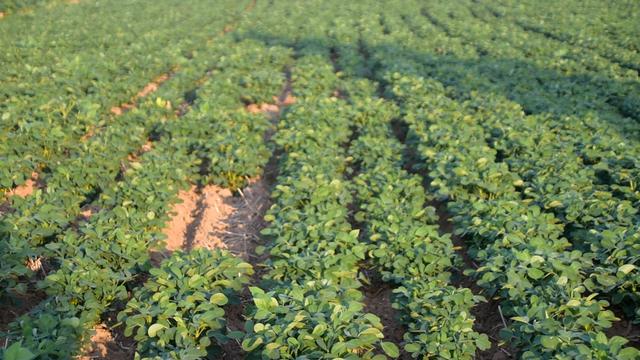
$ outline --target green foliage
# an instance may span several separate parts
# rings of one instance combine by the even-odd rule
[[[22,347],[20,343],[15,343],[3,350],[2,355],[4,360],[32,360],[35,356],[29,349]]]
[[[389,356],[397,357],[397,351],[393,346],[382,342],[382,325],[379,318],[371,314],[362,315],[363,304],[360,302],[362,295],[358,290],[340,288],[332,285],[327,281],[308,281],[302,285],[294,284],[285,289],[267,292],[255,287],[251,288],[255,309],[250,321],[246,323],[247,336],[242,344],[243,350],[259,352],[265,359],[296,359],[303,355],[307,358],[318,359],[384,359],[384,356],[374,355],[374,350],[379,344]]]
[[[17,260],[5,264],[15,267],[0,276],[0,280],[13,285],[8,293],[20,292],[24,256],[44,255],[53,260],[54,267],[39,285],[50,296],[47,300],[10,325],[9,342],[19,341],[40,358],[58,357],[67,358],[77,354],[89,337],[89,331],[116,301],[125,301],[128,297],[127,286],[149,267],[149,249],[162,246],[162,229],[169,218],[169,208],[177,199],[178,191],[189,186],[191,182],[209,177],[224,180],[229,172],[236,181],[233,186],[243,186],[247,177],[260,174],[269,156],[264,140],[268,122],[263,115],[246,115],[242,106],[242,86],[229,82],[240,73],[251,79],[254,67],[267,68],[280,73],[290,54],[277,52],[257,42],[246,42],[233,49],[226,40],[204,52],[206,56],[253,53],[264,59],[264,63],[246,63],[228,69],[215,77],[217,84],[225,84],[231,97],[220,97],[211,93],[213,74],[202,75],[210,64],[206,62],[185,63],[182,74],[169,79],[158,91],[158,97],[141,101],[138,108],[121,116],[124,120],[136,120],[128,126],[113,126],[89,139],[87,151],[75,154],[57,168],[48,183],[47,191],[22,199],[11,199],[18,209],[5,219],[0,227],[17,247],[0,255]],[[168,104],[184,102],[185,91],[195,85],[205,89],[190,107],[191,111],[181,117]],[[233,135],[244,140],[218,146],[210,141],[216,130],[238,123]],[[282,83],[276,85],[274,78],[256,83],[249,91],[253,94],[262,86],[261,97],[268,92],[276,95],[282,86],[283,76],[278,76]],[[202,349],[176,345],[171,356],[182,358],[202,353]],[[145,153],[135,153],[144,143],[144,136],[159,137]],[[96,209],[88,220],[78,216],[85,202]],[[208,159],[218,159],[226,165],[204,169],[201,164]],[[83,176],[64,182],[63,177],[70,178],[80,168]],[[68,329],[68,319],[77,319],[73,331]],[[17,242],[28,237],[29,242]],[[93,166],[85,166],[91,159]]]
[[[237,302],[237,293],[248,281],[253,272],[251,265],[236,258],[227,252],[219,250],[211,251],[199,249],[188,253],[175,252],[158,267],[150,270],[150,277],[141,288],[137,289],[123,311],[118,316],[118,320],[126,322],[125,336],[133,336],[137,342],[137,351],[145,356],[163,356],[169,353],[169,357],[178,359],[182,356],[205,356],[209,346],[226,342],[237,335],[226,330],[224,305],[231,301]]]
[[[476,296],[468,289],[460,289],[435,281],[428,282],[416,280],[407,283],[393,291],[397,296],[393,307],[402,311],[405,322],[409,324],[409,328],[405,336],[405,350],[410,353],[416,358],[429,354],[445,359],[472,359],[475,355],[477,349],[486,350],[491,346],[487,334],[480,334],[473,330],[474,318],[468,311],[477,303],[484,300],[480,297]]]
[[[25,199],[13,195],[0,209],[0,298],[18,298],[40,278],[26,266],[26,259],[44,259],[47,274],[36,285],[49,297],[7,327],[8,346],[0,353],[6,359],[64,359],[78,356],[94,325],[118,302],[130,300],[120,318],[140,343],[136,358],[191,359],[212,356],[213,345],[244,335],[226,330],[223,307],[252,273],[247,265],[223,252],[177,253],[159,268],[151,270],[151,280],[129,293],[138,278],[150,269],[148,250],[162,244],[162,229],[179,190],[197,182],[240,190],[250,178],[260,176],[275,146],[280,156],[279,173],[267,217],[264,282],[254,289],[243,346],[251,358],[347,359],[396,357],[470,359],[491,343],[475,330],[472,309],[483,298],[453,285],[463,266],[430,201],[446,201],[455,232],[477,267],[467,269],[484,293],[500,303],[507,325],[500,335],[524,359],[637,359],[640,355],[623,337],[604,335],[616,320],[611,307],[622,309],[627,320],[640,320],[639,234],[640,85],[636,3],[464,0],[453,2],[391,0],[382,4],[370,1],[255,2],[241,15],[245,2],[212,3],[201,1],[67,3],[54,0],[41,7],[29,2],[2,1],[0,11],[12,13],[0,22],[1,73],[0,106],[0,195],[23,183],[36,171],[43,186]],[[401,345],[383,341],[380,319],[365,312],[360,289],[372,269],[396,287],[392,302],[407,330]],[[290,73],[295,99],[275,129],[263,114],[248,114],[246,105],[274,102],[286,78]],[[135,94],[159,74],[171,74],[152,96],[137,98]],[[111,108],[131,101],[137,105],[121,116],[111,114]],[[150,139],[154,147],[144,154],[138,150]],[[81,215],[88,208],[96,209],[89,219]]]
[[[474,246],[473,254],[482,265],[474,272],[478,277],[478,284],[506,299],[505,311],[515,322],[502,334],[507,342],[526,349],[522,354],[532,358],[549,358],[576,355],[579,347],[581,356],[596,358],[611,356],[621,350],[623,342],[600,341],[602,331],[610,326],[615,317],[606,308],[609,303],[582,295],[595,280],[609,281],[609,286],[614,286],[616,277],[605,278],[593,271],[600,268],[594,264],[598,253],[570,250],[571,246],[564,237],[563,224],[552,214],[542,212],[543,205],[522,197],[519,191],[526,183],[496,160],[498,153],[487,144],[487,131],[481,125],[490,121],[477,104],[456,101],[445,96],[441,87],[424,84],[424,80],[392,75],[394,94],[399,99],[406,98],[405,117],[411,126],[411,134],[419,144],[419,149],[433,178],[432,184],[440,195],[453,198],[449,208],[462,235],[467,235]],[[431,88],[432,93],[410,93],[405,90],[410,87],[420,89]],[[548,337],[559,337],[563,346],[552,346]],[[623,278],[627,275],[615,267],[616,276]],[[441,114],[438,109],[443,106],[450,110]],[[593,272],[590,278],[583,276],[586,271]],[[598,343],[598,349],[589,347],[591,343]],[[633,353],[633,349],[625,349],[624,354]],[[624,271],[632,271],[632,267],[624,267]],[[464,127],[456,126],[462,122]]]
[[[450,237],[440,235],[437,225],[438,218],[433,207],[426,206],[426,195],[418,176],[411,175],[402,169],[404,148],[392,135],[390,120],[393,116],[386,111],[388,105],[381,101],[373,102],[364,100],[366,117],[358,123],[359,136],[350,150],[361,173],[353,179],[360,209],[354,219],[365,228],[369,249],[369,256],[384,278],[400,285],[394,290],[393,307],[399,311],[401,321],[406,324],[408,329],[404,336],[404,350],[414,358],[472,359],[478,349],[482,350],[490,347],[488,337],[473,330],[474,318],[471,314],[471,308],[483,299],[465,288],[457,288],[448,284],[449,270],[457,260]],[[360,98],[371,96],[371,91],[351,91],[354,104],[361,106]]]

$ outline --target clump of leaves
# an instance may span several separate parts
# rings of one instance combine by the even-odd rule
[[[141,288],[136,291],[124,310],[118,316],[118,321],[126,321],[125,336],[134,336],[138,343],[137,352],[145,356],[160,356],[178,359],[206,356],[214,338],[218,343],[224,343],[230,338],[237,338],[243,335],[239,332],[226,331],[224,306],[230,301],[236,301],[236,294],[248,281],[253,272],[253,267],[225,251],[199,249],[188,253],[176,252],[159,267],[150,270],[151,277]]]
[[[478,333],[473,330],[474,318],[469,309],[484,299],[473,294],[468,288],[457,288],[438,281],[425,282],[417,279],[394,290],[395,296],[393,307],[403,311],[403,320],[410,326],[404,337],[406,342],[405,349],[415,358],[426,354],[437,355],[446,359],[472,359],[476,353],[476,349],[485,350],[491,346],[487,335]]]
[[[255,309],[245,327],[247,335],[242,344],[243,349],[267,359],[296,359],[300,358],[315,359],[387,359],[384,355],[375,355],[377,347],[381,347],[386,354],[394,358],[400,355],[396,344],[382,341],[382,325],[380,319],[375,315],[363,312],[362,295],[358,290],[340,288],[325,280],[308,282],[303,285],[294,284],[289,287],[268,293],[257,287],[250,288],[254,299]]]

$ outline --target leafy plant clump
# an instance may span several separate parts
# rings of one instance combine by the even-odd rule
[[[400,354],[397,346],[389,342],[383,342],[382,324],[379,318],[371,313],[361,316],[364,305],[361,303],[362,293],[354,289],[346,289],[331,285],[331,281],[310,281],[302,285],[295,284],[285,289],[268,292],[256,287],[251,288],[255,309],[246,325],[247,336],[242,344],[244,351],[257,352],[267,359],[298,359],[302,357],[309,359],[386,359],[385,355],[375,354],[376,347],[380,346],[386,354],[395,358]]]
[[[226,330],[226,326],[224,306],[230,302],[237,302],[237,293],[248,281],[253,272],[252,266],[225,251],[199,249],[188,253],[176,252],[159,267],[150,270],[151,277],[144,285],[136,291],[124,310],[118,316],[118,320],[126,322],[125,335],[134,337],[138,343],[136,352],[145,357],[159,357],[176,359],[195,358],[206,356],[212,345],[224,343],[230,339],[242,337],[241,333]]]

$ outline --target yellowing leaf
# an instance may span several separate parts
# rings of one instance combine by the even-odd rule
[[[156,324],[151,325],[148,329],[148,336],[153,337],[155,337],[158,331],[159,331],[166,328],[164,325],[156,323]]]
[[[210,299],[210,302],[213,304],[219,305],[220,306],[225,305],[228,301],[227,297],[223,294],[221,293],[217,293],[213,295],[212,295]]]
[[[626,275],[627,274],[634,270],[636,267],[635,265],[631,264],[626,264],[624,265],[623,265],[618,268],[618,272],[621,272]]]

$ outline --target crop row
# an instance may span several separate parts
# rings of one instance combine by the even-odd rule
[[[388,70],[397,69],[399,64],[397,53],[380,51],[380,74],[389,84],[388,90],[402,105],[405,121],[410,124],[422,156],[426,161],[433,188],[440,195],[451,199],[450,208],[459,231],[471,239],[474,258],[482,265],[476,272],[479,284],[506,299],[505,309],[515,322],[503,335],[511,344],[524,350],[522,356],[536,358],[561,354],[565,356],[615,356],[633,358],[638,352],[633,348],[621,349],[626,340],[617,336],[608,340],[601,331],[609,327],[615,318],[611,312],[606,310],[607,302],[595,299],[586,289],[607,292],[611,289],[594,286],[603,277],[621,287],[634,289],[632,272],[635,268],[625,252],[618,252],[621,261],[602,269],[589,253],[583,254],[564,239],[564,225],[552,214],[543,212],[550,202],[533,203],[521,196],[527,184],[502,161],[507,154],[489,146],[490,140],[503,141],[505,132],[513,138],[517,135],[530,137],[530,133],[509,132],[509,126],[528,124],[537,130],[545,123],[539,118],[531,118],[524,122],[522,111],[511,102],[472,93],[468,102],[460,103],[449,98],[446,90],[436,82],[419,78],[422,64],[407,60],[404,73],[392,75]],[[523,139],[517,152],[539,150]],[[589,248],[597,255],[608,256],[608,250],[590,244]],[[508,115],[516,120],[507,124]],[[371,53],[378,49],[372,46]]]
[[[24,286],[17,281],[19,277],[31,277],[33,273],[24,263],[25,258],[37,259],[45,249],[39,247],[65,230],[88,209],[96,208],[92,205],[106,189],[116,184],[130,155],[141,149],[149,138],[157,137],[162,123],[175,116],[174,109],[185,103],[185,95],[192,96],[200,81],[222,64],[217,64],[212,60],[224,53],[224,49],[229,43],[220,38],[214,46],[204,41],[191,49],[197,53],[197,61],[183,58],[180,71],[172,76],[151,98],[138,100],[137,107],[120,116],[112,118],[110,123],[102,123],[93,136],[84,141],[67,138],[76,145],[72,148],[66,148],[47,170],[40,174],[40,181],[45,183],[46,187],[23,199],[17,196],[10,198],[11,212],[4,215],[0,225],[0,233],[7,241],[0,244],[2,257],[0,279],[3,295],[24,292]],[[31,145],[45,144],[56,131],[47,128],[43,139],[30,141]],[[15,139],[3,143],[11,146],[16,153],[34,153],[18,147],[21,141]],[[12,167],[11,175],[20,173],[19,169]]]
[[[223,65],[214,71],[198,91],[192,110],[179,119],[173,110],[166,110],[166,100],[158,98],[154,104],[167,113],[168,118],[160,121],[155,131],[161,138],[153,144],[153,148],[132,161],[122,175],[122,179],[104,189],[94,204],[101,210],[74,228],[69,228],[47,243],[45,247],[56,269],[37,285],[50,296],[29,313],[12,324],[9,337],[41,358],[64,358],[77,353],[92,327],[114,302],[128,299],[129,286],[141,272],[149,268],[149,249],[162,245],[162,229],[167,219],[169,206],[177,200],[178,190],[197,180],[242,186],[245,177],[258,175],[269,157],[263,136],[270,123],[261,114],[249,114],[244,108],[244,101],[270,101],[272,94],[278,94],[284,80],[281,75],[264,76],[264,72],[280,74],[288,58],[287,52],[281,49],[267,48],[257,42],[246,41],[232,46],[220,46],[213,59]],[[179,98],[183,94],[179,86],[172,92],[165,88],[167,96]],[[214,136],[224,136],[229,142],[209,142]],[[140,341],[141,352],[148,350],[147,342]],[[139,290],[135,297],[145,296],[143,290]],[[203,169],[203,162],[211,165]],[[153,276],[161,276],[155,270]]]
[[[158,267],[150,269],[150,277],[141,288],[136,288],[124,310],[119,313],[118,320],[125,323],[125,336],[133,336],[137,343],[136,352],[140,359],[200,359],[216,352],[215,345],[225,343],[231,339],[239,339],[243,333],[228,330],[225,318],[225,305],[232,303],[239,303],[239,292],[253,273],[252,266],[224,250],[197,249],[187,253],[180,251],[175,252]]]
[[[336,303],[345,303],[338,288],[319,292],[318,285],[339,284],[350,292],[352,300],[361,300],[360,283],[354,281],[361,262],[366,261],[383,273],[385,279],[398,287],[394,302],[408,328],[405,349],[415,357],[473,358],[477,347],[488,348],[488,338],[473,331],[473,319],[469,310],[480,299],[469,291],[449,285],[448,269],[455,258],[450,238],[437,233],[434,209],[425,206],[425,195],[419,180],[402,170],[401,145],[391,137],[390,120],[398,114],[393,105],[375,97],[376,84],[363,80],[334,80],[332,66],[348,75],[368,73],[367,63],[358,52],[357,36],[349,38],[349,25],[330,31],[330,38],[319,38],[328,30],[312,22],[309,31],[299,29],[301,41],[273,36],[272,41],[294,47],[302,54],[293,72],[294,91],[298,96],[298,104],[288,109],[275,138],[283,151],[278,184],[273,194],[276,203],[267,216],[270,226],[262,232],[273,242],[267,247],[270,257],[263,287],[272,291],[253,288],[255,311],[250,314],[244,348],[265,358],[292,358],[297,356],[328,357],[342,356],[370,358],[377,342],[375,337],[357,342],[347,337],[363,330],[344,326],[332,316],[321,313],[338,310],[322,303],[329,300]],[[355,225],[349,223],[351,203],[360,204],[353,219],[363,232],[353,230]],[[392,357],[399,354],[395,344],[381,343],[382,350]],[[287,28],[289,24],[264,24],[272,34]],[[379,327],[377,317],[359,314],[364,319],[376,321],[368,326]],[[343,321],[357,315],[354,309],[339,319]],[[329,342],[340,337],[347,347]],[[335,53],[331,66],[324,59]],[[338,96],[327,103],[327,94]],[[357,174],[352,181],[343,180]],[[332,26],[345,25],[333,21]],[[350,144],[346,153],[343,144]]]
[[[47,183],[45,190],[39,190],[24,199],[16,196],[10,198],[12,211],[3,217],[0,228],[0,233],[8,240],[2,243],[2,270],[0,274],[4,293],[24,292],[24,286],[17,281],[18,277],[32,276],[33,272],[25,266],[24,259],[28,257],[35,259],[46,254],[46,250],[39,247],[54,238],[82,216],[83,211],[99,208],[93,204],[105,190],[115,185],[120,179],[129,156],[143,147],[148,139],[160,136],[163,129],[176,115],[173,108],[183,104],[185,94],[194,94],[198,82],[211,76],[214,71],[227,64],[210,61],[186,62],[181,71],[165,83],[152,98],[146,99],[135,108],[117,118],[117,122],[111,124],[85,142],[77,151],[71,152],[57,163],[48,176],[42,176]],[[219,38],[219,43],[202,48],[202,55],[210,59],[223,58],[227,55],[229,42]]]
[[[449,235],[441,235],[435,208],[426,205],[427,198],[419,176],[409,174],[403,169],[406,147],[395,138],[391,122],[401,115],[393,102],[378,97],[378,83],[365,79],[344,80],[344,89],[354,109],[355,119],[354,130],[358,135],[349,149],[356,170],[353,185],[357,207],[354,218],[362,231],[361,238],[367,245],[367,260],[381,273],[383,281],[390,282],[395,289],[392,301],[408,331],[404,335],[404,350],[415,358],[439,357],[457,359],[474,358],[477,350],[486,350],[490,345],[487,335],[474,332],[474,318],[471,314],[472,307],[483,299],[465,288],[458,288],[450,284],[450,268],[462,266]],[[350,76],[367,77],[373,76],[374,64],[362,42],[361,33],[366,21],[333,19],[329,37],[338,56],[336,66]]]

